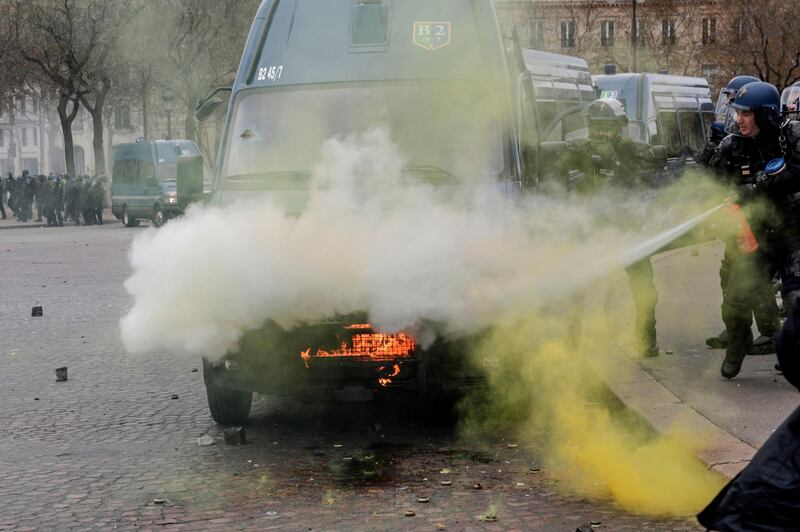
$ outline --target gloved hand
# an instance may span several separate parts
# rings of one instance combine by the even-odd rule
[[[756,193],[757,189],[755,184],[750,183],[737,187],[737,192],[736,196],[735,203],[739,203],[752,197]]]

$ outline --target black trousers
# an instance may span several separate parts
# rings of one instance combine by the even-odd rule
[[[778,314],[778,308],[772,283],[772,278],[766,279],[758,292],[754,297],[752,301],[753,306],[752,311],[760,335],[775,337],[779,323]],[[724,298],[731,272],[735,263],[742,255],[738,248],[735,240],[726,240],[725,244],[724,253],[720,268],[720,284]]]
[[[657,348],[656,317],[655,311],[658,300],[658,295],[654,281],[654,273],[650,257],[648,257],[627,267],[626,271],[636,310],[635,333],[638,352],[644,355],[653,353]]]

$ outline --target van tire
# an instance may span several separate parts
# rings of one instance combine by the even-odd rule
[[[155,206],[153,212],[152,220],[153,226],[158,227],[163,226],[166,222],[166,217],[163,211],[160,206]]]
[[[214,383],[209,374],[215,370],[208,363],[204,361],[204,377],[209,408],[211,415],[215,422],[221,425],[238,425],[245,424],[248,420],[251,408],[253,393],[222,388]]]
[[[139,220],[134,218],[130,218],[128,212],[127,207],[123,207],[122,220],[125,226],[130,228],[139,226]]]

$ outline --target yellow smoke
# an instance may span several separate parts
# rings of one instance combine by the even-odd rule
[[[466,434],[514,428],[515,436],[541,453],[550,473],[566,489],[588,497],[611,497],[628,511],[653,515],[691,515],[701,510],[723,486],[723,478],[709,471],[690,452],[704,443],[677,426],[667,435],[658,435],[638,418],[623,409],[620,402],[606,390],[587,362],[587,357],[605,356],[613,347],[603,333],[613,316],[585,316],[583,320],[583,345],[592,347],[581,350],[576,344],[576,326],[583,300],[577,297],[566,303],[567,311],[554,309],[531,316],[512,327],[493,330],[480,344],[475,353],[479,360],[498,360],[488,371],[489,388],[470,395],[461,406],[463,413],[462,429]]]

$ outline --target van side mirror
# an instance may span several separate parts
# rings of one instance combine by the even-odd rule
[[[666,163],[667,159],[667,151],[665,145],[653,145],[651,148],[652,157],[657,161]]]
[[[223,102],[223,100],[216,97],[214,97],[207,100],[200,105],[195,112],[195,118],[199,121],[203,121],[207,119]]]
[[[550,159],[557,158],[567,151],[569,145],[564,141],[547,141],[539,144],[539,154]]]
[[[204,167],[203,157],[200,155],[185,155],[177,158],[177,198],[179,207],[186,208],[190,203],[201,201],[203,197]]]

